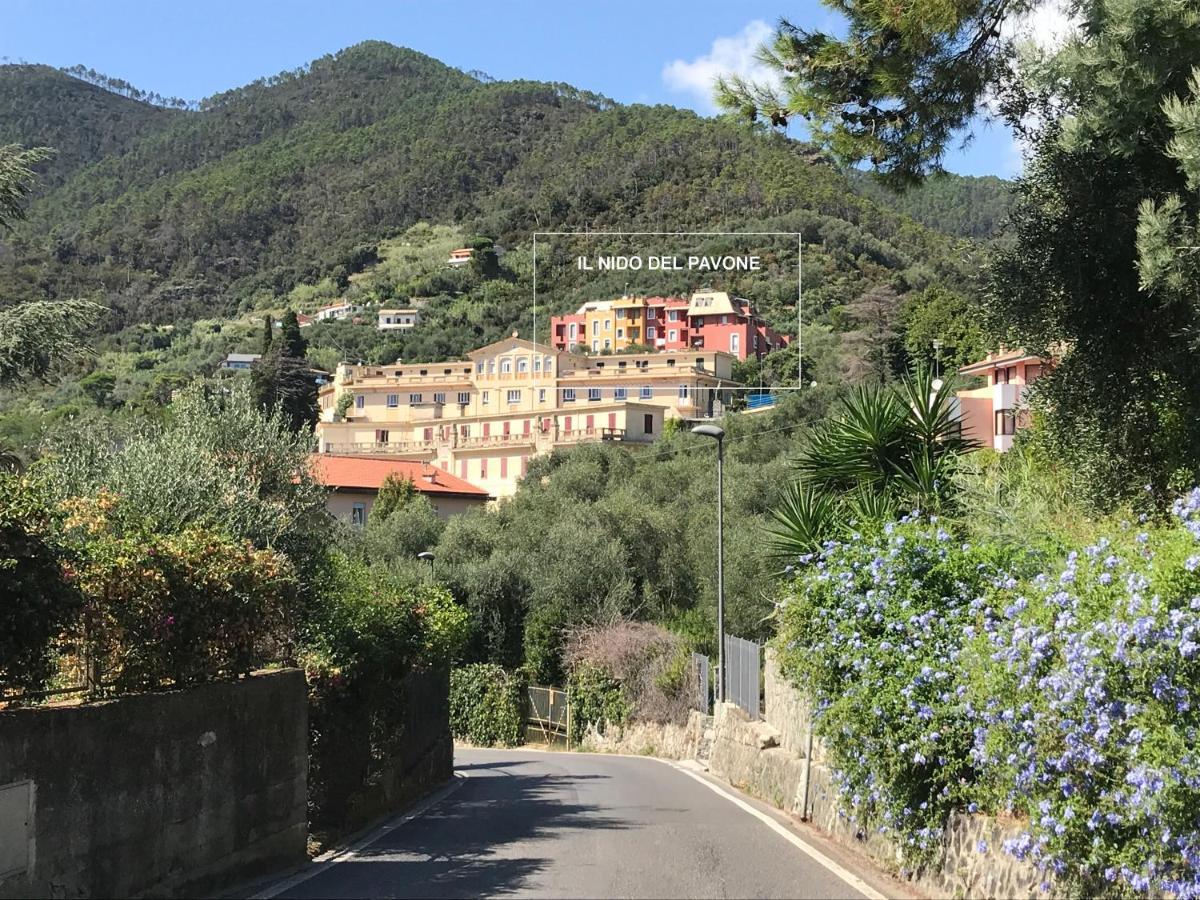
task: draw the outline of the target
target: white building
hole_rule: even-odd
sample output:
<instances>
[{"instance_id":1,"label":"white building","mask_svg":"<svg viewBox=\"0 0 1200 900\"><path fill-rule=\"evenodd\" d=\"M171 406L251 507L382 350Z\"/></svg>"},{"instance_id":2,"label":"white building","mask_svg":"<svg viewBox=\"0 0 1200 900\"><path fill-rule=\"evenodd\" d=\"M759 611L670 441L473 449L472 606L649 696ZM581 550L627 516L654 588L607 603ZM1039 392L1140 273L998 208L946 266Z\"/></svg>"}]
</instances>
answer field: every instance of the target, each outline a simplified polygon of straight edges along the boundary
<instances>
[{"instance_id":1,"label":"white building","mask_svg":"<svg viewBox=\"0 0 1200 900\"><path fill-rule=\"evenodd\" d=\"M421 320L420 312L416 309L408 308L406 309L381 309L378 314L378 323L377 327L379 331L408 330L414 328Z\"/></svg>"}]
</instances>

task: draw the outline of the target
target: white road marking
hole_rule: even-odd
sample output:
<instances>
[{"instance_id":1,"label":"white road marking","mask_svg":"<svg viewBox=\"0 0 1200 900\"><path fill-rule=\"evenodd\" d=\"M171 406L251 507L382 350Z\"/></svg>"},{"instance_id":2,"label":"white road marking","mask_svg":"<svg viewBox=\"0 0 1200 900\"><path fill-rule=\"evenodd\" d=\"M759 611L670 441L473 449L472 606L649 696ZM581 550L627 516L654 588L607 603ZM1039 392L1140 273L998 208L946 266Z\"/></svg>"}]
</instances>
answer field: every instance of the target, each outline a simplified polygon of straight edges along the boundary
<instances>
[{"instance_id":1,"label":"white road marking","mask_svg":"<svg viewBox=\"0 0 1200 900\"><path fill-rule=\"evenodd\" d=\"M861 878L848 870L807 843L772 817L716 784L684 766L668 762L672 767L722 796L743 810L761 821L790 843L870 900L890 900L885 896L874 889Z\"/></svg>"},{"instance_id":2,"label":"white road marking","mask_svg":"<svg viewBox=\"0 0 1200 900\"><path fill-rule=\"evenodd\" d=\"M456 772L453 780L446 786L430 796L408 812L381 825L350 846L334 849L318 855L309 866L299 872L253 896L250 900L270 900L340 863L351 861L357 854L395 829L420 816L455 792L464 782L466 776Z\"/></svg>"}]
</instances>

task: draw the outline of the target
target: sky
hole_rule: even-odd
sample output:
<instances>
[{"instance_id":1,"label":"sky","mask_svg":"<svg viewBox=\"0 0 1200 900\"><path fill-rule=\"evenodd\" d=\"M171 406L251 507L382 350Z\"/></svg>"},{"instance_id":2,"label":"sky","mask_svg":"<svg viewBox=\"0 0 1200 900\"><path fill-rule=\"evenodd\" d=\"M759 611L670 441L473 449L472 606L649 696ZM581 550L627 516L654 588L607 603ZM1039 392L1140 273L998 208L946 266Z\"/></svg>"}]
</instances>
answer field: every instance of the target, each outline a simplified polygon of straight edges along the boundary
<instances>
[{"instance_id":1,"label":"sky","mask_svg":"<svg viewBox=\"0 0 1200 900\"><path fill-rule=\"evenodd\" d=\"M60 66L84 65L150 92L196 100L299 65L363 40L376 39L415 49L463 70L481 70L498 79L527 79L564 82L628 103L665 103L712 115L711 81L722 70L757 75L752 52L782 15L801 27L834 30L839 21L816 0L598 0L477 2L473 0L294 0L287 2L164 0L6 0L5 24L0 31L0 59ZM1019 150L1008 130L999 123L977 122L971 144L948 155L945 167L960 174L1013 176L1019 171Z\"/></svg>"}]
</instances>

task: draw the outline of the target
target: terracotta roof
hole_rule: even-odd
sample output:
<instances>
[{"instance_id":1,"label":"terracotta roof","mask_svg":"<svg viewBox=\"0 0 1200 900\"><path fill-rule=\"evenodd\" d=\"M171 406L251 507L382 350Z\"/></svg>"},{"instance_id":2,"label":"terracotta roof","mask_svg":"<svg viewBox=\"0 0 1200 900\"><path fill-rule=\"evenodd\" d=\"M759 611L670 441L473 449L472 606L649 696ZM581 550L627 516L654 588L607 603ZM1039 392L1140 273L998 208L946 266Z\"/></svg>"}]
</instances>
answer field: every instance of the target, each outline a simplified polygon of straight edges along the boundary
<instances>
[{"instance_id":1,"label":"terracotta roof","mask_svg":"<svg viewBox=\"0 0 1200 900\"><path fill-rule=\"evenodd\" d=\"M987 372L994 368L1012 365L1024 361L1043 361L1039 355L1027 353L1024 349L1014 349L1002 348L998 351L988 354L985 359L959 368L958 373L966 375L979 374Z\"/></svg>"},{"instance_id":2,"label":"terracotta roof","mask_svg":"<svg viewBox=\"0 0 1200 900\"><path fill-rule=\"evenodd\" d=\"M419 492L428 494L459 495L488 498L488 492L435 466L416 460L397 460L374 457L341 456L329 454L312 454L310 458L316 478L329 487L366 490L378 490L390 473L410 480ZM424 476L433 475L432 482Z\"/></svg>"}]
</instances>

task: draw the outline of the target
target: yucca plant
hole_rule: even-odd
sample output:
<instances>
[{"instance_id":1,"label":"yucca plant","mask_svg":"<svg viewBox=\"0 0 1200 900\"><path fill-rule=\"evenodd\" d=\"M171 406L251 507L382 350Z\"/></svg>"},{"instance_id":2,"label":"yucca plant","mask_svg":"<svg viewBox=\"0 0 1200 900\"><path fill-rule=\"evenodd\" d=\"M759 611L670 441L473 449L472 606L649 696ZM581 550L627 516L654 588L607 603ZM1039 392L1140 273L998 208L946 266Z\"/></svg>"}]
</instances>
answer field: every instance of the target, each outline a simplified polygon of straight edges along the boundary
<instances>
[{"instance_id":1,"label":"yucca plant","mask_svg":"<svg viewBox=\"0 0 1200 900\"><path fill-rule=\"evenodd\" d=\"M823 542L845 532L850 526L863 527L896 519L902 509L941 510L951 502L954 488L952 473L955 457L974 445L962 435L951 381L936 383L927 368L919 368L894 386L864 385L854 388L844 400L840 412L816 429L795 465L801 477L789 487L780 506L774 512L775 526L769 531L772 556L792 558L819 549Z\"/></svg>"}]
</instances>

